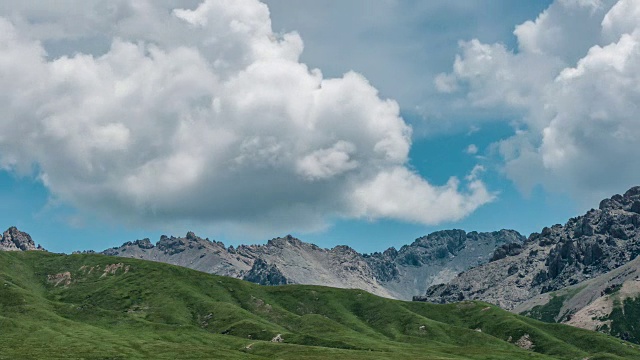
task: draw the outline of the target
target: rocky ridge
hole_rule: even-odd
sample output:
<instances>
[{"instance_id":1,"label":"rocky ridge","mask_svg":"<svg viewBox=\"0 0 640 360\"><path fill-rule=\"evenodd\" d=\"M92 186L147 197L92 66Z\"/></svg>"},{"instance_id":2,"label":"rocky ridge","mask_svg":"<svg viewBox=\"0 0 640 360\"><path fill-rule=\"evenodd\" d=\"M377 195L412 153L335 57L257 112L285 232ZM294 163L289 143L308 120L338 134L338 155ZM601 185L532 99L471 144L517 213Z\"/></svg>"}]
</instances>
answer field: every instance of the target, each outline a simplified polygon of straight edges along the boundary
<instances>
[{"instance_id":1,"label":"rocky ridge","mask_svg":"<svg viewBox=\"0 0 640 360\"><path fill-rule=\"evenodd\" d=\"M15 227L11 227L5 231L0 239L0 251L23 251L40 250L44 250L40 245L36 245L29 234L20 231Z\"/></svg>"},{"instance_id":2,"label":"rocky ridge","mask_svg":"<svg viewBox=\"0 0 640 360\"><path fill-rule=\"evenodd\" d=\"M640 343L640 330L637 326L640 306L640 265L640 256L628 263L605 274L559 290L539 295L517 306L512 312L526 315L543 321L563 323L593 331L598 331L613 335L632 342Z\"/></svg>"},{"instance_id":3,"label":"rocky ridge","mask_svg":"<svg viewBox=\"0 0 640 360\"><path fill-rule=\"evenodd\" d=\"M415 240L412 244L403 246L398 250L392 248L371 254L361 254L347 246L337 246L331 249L325 249L290 236L271 239L264 245L246 245L226 247L223 243L201 238L190 232L183 238L163 236L154 246L148 238L126 243L121 246L101 252L106 255L136 258L169 263L211 273L239 278L265 285L298 284L321 285L343 288L358 288L388 298L410 299L413 295L424 292L430 285L450 280L459 272L488 261L497 247L513 243L521 243L526 239L514 230L503 230L490 233L467 232L460 230L447 230L433 233Z\"/></svg>"},{"instance_id":4,"label":"rocky ridge","mask_svg":"<svg viewBox=\"0 0 640 360\"><path fill-rule=\"evenodd\" d=\"M496 248L510 244L520 244L527 239L514 230L503 230L492 232L466 232L462 230L445 230L432 233L415 240L412 244L403 246L398 250L390 248L383 252L363 256L382 284L399 298L410 300L413 295L423 293L430 285L447 282L459 273L468 269L488 262Z\"/></svg>"},{"instance_id":5,"label":"rocky ridge","mask_svg":"<svg viewBox=\"0 0 640 360\"><path fill-rule=\"evenodd\" d=\"M271 239L264 245L244 245L227 247L221 242L199 237L192 232L187 233L185 237L163 236L154 245L149 238L126 242L121 246L105 250L102 254L163 262L186 267L210 273L238 278L264 285L298 284L321 285L343 288L357 288L385 297L409 300L415 294L423 293L430 285L448 281L460 272L489 261L496 248L518 247L526 239L514 230L502 230L490 233L466 232L462 230L444 230L417 239L411 244L403 246L398 250L392 247L384 251L371 254L361 254L352 248L344 245L325 249L289 236ZM37 246L28 234L12 226L1 237L0 250L13 251L44 250ZM86 253L96 253L91 249Z\"/></svg>"},{"instance_id":6,"label":"rocky ridge","mask_svg":"<svg viewBox=\"0 0 640 360\"><path fill-rule=\"evenodd\" d=\"M640 254L640 186L631 188L623 195L615 195L600 202L599 209L592 209L582 216L572 218L564 226L560 224L545 228L539 233L532 233L520 248L516 245L497 248L492 257L492 261L459 274L447 283L431 286L424 296L416 296L413 300L443 303L474 299L486 301L511 310L539 295L563 289L607 273L630 262Z\"/></svg>"}]
</instances>

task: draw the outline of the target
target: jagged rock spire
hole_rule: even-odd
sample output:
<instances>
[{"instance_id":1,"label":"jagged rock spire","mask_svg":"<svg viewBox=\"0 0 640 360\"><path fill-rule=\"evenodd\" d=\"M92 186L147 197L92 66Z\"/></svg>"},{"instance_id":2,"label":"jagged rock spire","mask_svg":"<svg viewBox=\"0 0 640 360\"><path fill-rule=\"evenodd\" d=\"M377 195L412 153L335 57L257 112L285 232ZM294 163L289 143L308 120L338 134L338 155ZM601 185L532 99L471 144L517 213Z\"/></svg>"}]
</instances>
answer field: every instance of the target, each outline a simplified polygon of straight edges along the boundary
<instances>
[{"instance_id":1,"label":"jagged rock spire","mask_svg":"<svg viewBox=\"0 0 640 360\"><path fill-rule=\"evenodd\" d=\"M44 250L40 245L36 246L36 245L29 234L18 230L14 225L5 231L0 239L0 251L19 251L40 250Z\"/></svg>"}]
</instances>

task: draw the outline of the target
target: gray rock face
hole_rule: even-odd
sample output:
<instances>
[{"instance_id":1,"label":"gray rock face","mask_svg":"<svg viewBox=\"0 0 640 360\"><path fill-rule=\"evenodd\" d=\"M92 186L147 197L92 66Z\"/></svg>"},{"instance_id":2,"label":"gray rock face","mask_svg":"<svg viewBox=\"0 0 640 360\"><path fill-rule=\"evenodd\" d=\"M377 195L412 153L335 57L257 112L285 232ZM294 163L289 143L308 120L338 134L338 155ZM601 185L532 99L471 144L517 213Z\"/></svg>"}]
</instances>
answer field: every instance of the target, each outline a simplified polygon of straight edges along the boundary
<instances>
[{"instance_id":1,"label":"gray rock face","mask_svg":"<svg viewBox=\"0 0 640 360\"><path fill-rule=\"evenodd\" d=\"M544 228L541 233L533 233L521 247L511 246L498 248L492 258L492 262L477 267L458 275L448 283L430 287L424 296L415 297L414 300L443 303L471 299L483 300L500 306L506 309L511 309L538 295L565 288L609 272L635 259L640 253L640 213L637 205L640 200L640 187L634 187L622 195L615 195L601 202L599 208L588 211L585 215L570 219L564 226L558 225Z\"/></svg>"},{"instance_id":2,"label":"gray rock face","mask_svg":"<svg viewBox=\"0 0 640 360\"><path fill-rule=\"evenodd\" d=\"M515 244L519 245L527 239L514 230L502 230L490 233L466 232L462 230L447 230L435 232L417 239L411 244L403 246L397 251L393 248L388 249L382 253L376 253L364 256L377 278L381 280L382 285L401 299L411 299L412 295L424 293L429 286L449 281L460 272L479 265L488 262L497 247L509 244Z\"/></svg>"},{"instance_id":3,"label":"gray rock face","mask_svg":"<svg viewBox=\"0 0 640 360\"><path fill-rule=\"evenodd\" d=\"M253 260L235 254L233 248L227 249L223 243L200 238L189 232L185 238L162 236L155 245L148 239L125 242L122 246L105 250L101 253L105 255L144 259L172 264L191 268L200 271L239 278L252 268Z\"/></svg>"},{"instance_id":4,"label":"gray rock face","mask_svg":"<svg viewBox=\"0 0 640 360\"><path fill-rule=\"evenodd\" d=\"M418 239L410 245L403 246L399 251L391 247L382 253L362 254L347 246L337 246L331 249L324 249L289 236L269 240L266 245L244 245L226 248L222 243L203 239L190 232L183 238L163 236L155 246L147 239L128 242L119 247L103 251L105 255L131 257L170 263L220 275L231 276L266 285L297 284L321 285L344 288L359 288L381 296L408 300L415 294L424 293L429 285L451 279L459 272L489 261L496 247L512 243L521 243L526 239L513 230L503 230L491 233L465 232L461 230L449 230L434 233Z\"/></svg>"},{"instance_id":5,"label":"gray rock face","mask_svg":"<svg viewBox=\"0 0 640 360\"><path fill-rule=\"evenodd\" d=\"M496 261L504 258L508 256L513 256L517 255L522 252L523 248L522 244L518 243L508 243L510 244L505 244L497 248L494 252L490 260L490 262Z\"/></svg>"},{"instance_id":6,"label":"gray rock face","mask_svg":"<svg viewBox=\"0 0 640 360\"><path fill-rule=\"evenodd\" d=\"M40 250L44 250L40 245L36 245L29 234L20 231L15 227L11 227L5 231L0 239L0 251L21 251Z\"/></svg>"},{"instance_id":7,"label":"gray rock face","mask_svg":"<svg viewBox=\"0 0 640 360\"><path fill-rule=\"evenodd\" d=\"M392 248L371 254L361 254L347 246L337 246L331 249L325 249L289 236L271 239L264 245L243 245L236 247L226 247L223 243L201 238L190 232L184 237L162 236L155 245L148 238L126 242L121 246L105 250L102 254L163 262L186 267L205 272L238 278L266 285L302 284L361 289L381 296L407 300L416 294L424 293L429 286L448 281L460 272L489 261L496 248L517 249L526 238L512 230L505 230L489 233L466 232L461 230L447 230L433 233L415 240L412 244L403 246L398 250ZM34 243L29 235L12 227L3 234L0 243L0 250L19 251L42 249ZM91 249L81 253L96 253Z\"/></svg>"},{"instance_id":8,"label":"gray rock face","mask_svg":"<svg viewBox=\"0 0 640 360\"><path fill-rule=\"evenodd\" d=\"M262 285L267 285L272 286L283 285L287 284L287 280L284 276L278 269L275 265L271 265L267 264L264 260L260 259L256 259L253 264L252 269L243 276L243 280L253 282Z\"/></svg>"},{"instance_id":9,"label":"gray rock face","mask_svg":"<svg viewBox=\"0 0 640 360\"><path fill-rule=\"evenodd\" d=\"M623 321L635 330L634 342L640 342L640 329L636 329L636 318L632 316L615 319L610 318L616 308L621 309L625 301L636 299L640 296L640 256L628 263L605 274L553 292L541 294L517 306L513 311L548 322L560 322L591 330L604 331L608 333L616 328L611 326L613 321ZM629 307L620 311L631 310L637 313L639 304L635 302ZM549 305L553 301L556 305ZM608 323L608 327L602 326ZM612 334L618 336L622 334Z\"/></svg>"}]
</instances>

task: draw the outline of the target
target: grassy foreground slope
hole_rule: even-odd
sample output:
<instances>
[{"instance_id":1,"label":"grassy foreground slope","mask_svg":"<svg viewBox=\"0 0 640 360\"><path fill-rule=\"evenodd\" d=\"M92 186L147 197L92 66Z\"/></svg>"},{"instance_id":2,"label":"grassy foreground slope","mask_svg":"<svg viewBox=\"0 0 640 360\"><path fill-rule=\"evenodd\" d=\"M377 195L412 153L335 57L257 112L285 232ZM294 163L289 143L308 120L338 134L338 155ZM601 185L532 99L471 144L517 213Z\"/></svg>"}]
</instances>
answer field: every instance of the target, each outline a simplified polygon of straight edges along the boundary
<instances>
[{"instance_id":1,"label":"grassy foreground slope","mask_svg":"<svg viewBox=\"0 0 640 360\"><path fill-rule=\"evenodd\" d=\"M85 359L294 359L578 359L640 359L640 352L631 344L597 333L557 324L548 324L506 312L487 304L474 302L446 305L405 302L380 298L362 291L309 286L264 287L235 279L215 276L166 264L88 254L67 256L38 252L0 252L0 359L80 358ZM272 342L279 334L283 342Z\"/></svg>"}]
</instances>

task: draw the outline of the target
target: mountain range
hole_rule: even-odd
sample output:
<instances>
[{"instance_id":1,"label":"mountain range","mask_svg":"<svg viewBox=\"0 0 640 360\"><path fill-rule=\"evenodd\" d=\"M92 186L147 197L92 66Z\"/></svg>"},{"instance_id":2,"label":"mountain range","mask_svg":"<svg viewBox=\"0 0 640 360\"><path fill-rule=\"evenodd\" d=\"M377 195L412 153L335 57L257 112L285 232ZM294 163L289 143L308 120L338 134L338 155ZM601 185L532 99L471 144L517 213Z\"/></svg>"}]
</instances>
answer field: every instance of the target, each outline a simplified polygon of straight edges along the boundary
<instances>
[{"instance_id":1,"label":"mountain range","mask_svg":"<svg viewBox=\"0 0 640 360\"><path fill-rule=\"evenodd\" d=\"M154 245L149 239L137 240L100 252L105 255L168 263L209 273L245 280L263 285L301 284L360 289L382 297L444 304L465 301L481 301L546 322L558 322L607 333L640 344L640 264L640 187L634 187L625 192L601 201L598 207L568 221L564 225L556 224L526 238L513 230L482 233L459 230L438 231L417 239L408 245L370 254L362 254L345 245L327 249L288 236L271 239L263 245L226 246L222 243L197 236L190 231L185 237L162 236ZM39 249L29 235L13 227L1 234L0 250L22 251Z\"/></svg>"},{"instance_id":2,"label":"mountain range","mask_svg":"<svg viewBox=\"0 0 640 360\"><path fill-rule=\"evenodd\" d=\"M489 261L496 248L510 244L520 244L526 239L514 230L502 230L490 233L466 232L462 230L448 230L433 233L417 239L412 243L397 250L393 248L371 254L362 254L347 246L337 246L331 249L325 249L290 236L271 239L264 245L246 245L226 247L223 243L201 238L190 232L184 237L174 237L162 236L155 245L148 239L125 242L122 246L106 250L101 254L165 262L210 273L238 278L264 285L300 284L323 285L341 288L358 288L383 297L409 300L415 295L424 292L430 285L448 281L460 272Z\"/></svg>"}]
</instances>

